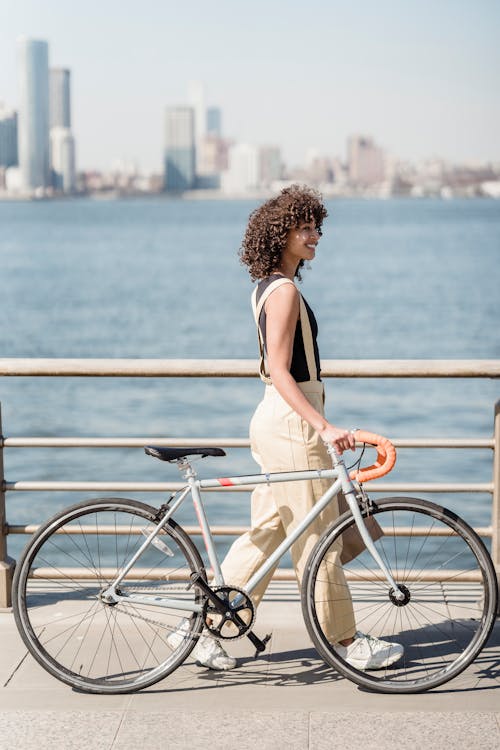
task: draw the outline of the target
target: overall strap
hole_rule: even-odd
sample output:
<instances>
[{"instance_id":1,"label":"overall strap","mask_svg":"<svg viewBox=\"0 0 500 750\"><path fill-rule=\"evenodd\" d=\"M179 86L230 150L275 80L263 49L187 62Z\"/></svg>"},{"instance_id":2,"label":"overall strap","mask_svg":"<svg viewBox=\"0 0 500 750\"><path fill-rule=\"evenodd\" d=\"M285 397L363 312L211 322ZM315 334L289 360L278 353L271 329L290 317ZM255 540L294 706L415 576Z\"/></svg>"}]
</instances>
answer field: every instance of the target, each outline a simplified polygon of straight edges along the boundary
<instances>
[{"instance_id":1,"label":"overall strap","mask_svg":"<svg viewBox=\"0 0 500 750\"><path fill-rule=\"evenodd\" d=\"M269 284L261 296L257 304L257 288L255 288L252 294L252 306L255 322L257 327L259 348L260 355L259 372L261 380L268 385L272 385L272 381L266 371L265 362L264 343L262 334L259 323L260 314L265 303L270 294L276 289L284 284L291 284L295 286L291 280L287 278L279 278Z\"/></svg>"},{"instance_id":2,"label":"overall strap","mask_svg":"<svg viewBox=\"0 0 500 750\"><path fill-rule=\"evenodd\" d=\"M310 321L306 306L302 296L299 292L300 300L300 317L303 343L309 376L310 381L317 381L318 379L316 361L315 357L313 339Z\"/></svg>"},{"instance_id":3,"label":"overall strap","mask_svg":"<svg viewBox=\"0 0 500 750\"><path fill-rule=\"evenodd\" d=\"M265 290L257 303L257 287L252 294L252 307L258 333L258 338L260 357L259 371L261 380L268 385L272 385L272 381L266 371L265 362L264 342L259 323L260 315L263 307L270 294L277 288L282 285L287 283L294 284L289 278L279 278L272 282ZM317 381L317 371L315 358L312 332L308 313L302 296L299 291L299 316L301 323L302 335L306 359L310 380Z\"/></svg>"}]
</instances>

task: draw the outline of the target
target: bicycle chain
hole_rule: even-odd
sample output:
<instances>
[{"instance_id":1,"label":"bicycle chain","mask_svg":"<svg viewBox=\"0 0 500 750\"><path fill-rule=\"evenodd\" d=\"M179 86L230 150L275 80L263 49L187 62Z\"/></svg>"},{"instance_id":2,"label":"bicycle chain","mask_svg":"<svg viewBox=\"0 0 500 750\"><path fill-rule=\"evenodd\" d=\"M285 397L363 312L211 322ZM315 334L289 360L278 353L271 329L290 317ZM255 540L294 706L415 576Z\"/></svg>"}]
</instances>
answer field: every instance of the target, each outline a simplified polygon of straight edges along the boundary
<instances>
[{"instance_id":1,"label":"bicycle chain","mask_svg":"<svg viewBox=\"0 0 500 750\"><path fill-rule=\"evenodd\" d=\"M120 611L124 611L129 617L140 619L145 622L159 627L164 629L170 632L175 632L175 628L168 626L163 623L144 616L137 613L136 612L132 613L127 610L127 611L120 609ZM123 606L118 603L114 608L115 610Z\"/></svg>"},{"instance_id":2,"label":"bicycle chain","mask_svg":"<svg viewBox=\"0 0 500 750\"><path fill-rule=\"evenodd\" d=\"M145 622L159 627L173 633L176 629L175 627L169 626L162 622L157 621L153 619L140 614L136 612L132 612L127 608L119 602L114 605L113 609L119 609L120 612L124 612L128 616L135 618L140 619ZM184 591L184 589L180 589L180 591Z\"/></svg>"}]
</instances>

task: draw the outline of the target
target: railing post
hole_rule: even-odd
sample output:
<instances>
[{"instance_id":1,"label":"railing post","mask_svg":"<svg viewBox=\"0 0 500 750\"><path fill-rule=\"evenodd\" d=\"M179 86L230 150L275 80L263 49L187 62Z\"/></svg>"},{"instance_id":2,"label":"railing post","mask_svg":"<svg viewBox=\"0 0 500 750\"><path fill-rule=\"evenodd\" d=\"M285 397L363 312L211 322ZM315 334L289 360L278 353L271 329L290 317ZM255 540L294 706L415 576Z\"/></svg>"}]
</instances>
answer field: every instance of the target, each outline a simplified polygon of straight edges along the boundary
<instances>
[{"instance_id":1,"label":"railing post","mask_svg":"<svg viewBox=\"0 0 500 750\"><path fill-rule=\"evenodd\" d=\"M491 554L497 575L497 580L500 588L500 400L495 403L494 420L494 450L493 473L493 492L492 515L492 535ZM500 615L500 603L499 601L498 615Z\"/></svg>"},{"instance_id":2,"label":"railing post","mask_svg":"<svg viewBox=\"0 0 500 750\"><path fill-rule=\"evenodd\" d=\"M5 608L10 608L11 604L11 589L14 561L8 557L7 552L6 517L5 494L5 483L3 457L3 438L1 412L1 403L0 405L0 609Z\"/></svg>"}]
</instances>

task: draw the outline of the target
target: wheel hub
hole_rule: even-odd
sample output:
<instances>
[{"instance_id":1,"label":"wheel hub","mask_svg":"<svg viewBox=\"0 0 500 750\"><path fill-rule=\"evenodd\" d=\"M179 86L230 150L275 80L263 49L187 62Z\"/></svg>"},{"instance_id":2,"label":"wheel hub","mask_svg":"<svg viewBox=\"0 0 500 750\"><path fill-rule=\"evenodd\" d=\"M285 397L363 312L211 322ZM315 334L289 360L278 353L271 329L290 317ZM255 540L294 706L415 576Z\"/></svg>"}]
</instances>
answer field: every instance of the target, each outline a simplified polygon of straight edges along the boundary
<instances>
[{"instance_id":1,"label":"wheel hub","mask_svg":"<svg viewBox=\"0 0 500 750\"><path fill-rule=\"evenodd\" d=\"M397 584L397 590L405 596L399 600L397 597L396 592L394 588L391 588L389 592L389 598L391 602L395 605L399 607L405 606L410 602L411 596L409 589L405 585Z\"/></svg>"},{"instance_id":2,"label":"wheel hub","mask_svg":"<svg viewBox=\"0 0 500 750\"><path fill-rule=\"evenodd\" d=\"M98 595L99 600L104 604L108 606L115 606L118 602L113 596L108 587L101 590ZM121 593L119 589L116 589L115 593L119 594Z\"/></svg>"}]
</instances>

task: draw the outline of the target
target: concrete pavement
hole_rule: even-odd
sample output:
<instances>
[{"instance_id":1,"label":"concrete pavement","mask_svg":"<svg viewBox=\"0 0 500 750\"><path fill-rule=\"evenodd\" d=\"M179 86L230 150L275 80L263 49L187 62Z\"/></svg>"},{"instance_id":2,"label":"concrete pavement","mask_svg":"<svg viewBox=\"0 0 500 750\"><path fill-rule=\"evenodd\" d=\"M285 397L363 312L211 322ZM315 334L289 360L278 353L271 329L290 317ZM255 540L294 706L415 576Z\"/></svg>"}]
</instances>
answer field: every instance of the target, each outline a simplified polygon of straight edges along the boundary
<instances>
[{"instance_id":1,"label":"concrete pavement","mask_svg":"<svg viewBox=\"0 0 500 750\"><path fill-rule=\"evenodd\" d=\"M407 747L445 750L461 748L500 749L500 621L477 661L455 680L429 693L393 696L366 692L339 676L322 662L311 645L303 623L296 584L274 583L260 608L256 628L257 634L274 633L265 654L254 661L251 644L245 639L233 642L228 650L240 659L236 670L226 673L209 672L190 662L161 683L134 695L102 696L78 693L48 675L28 654L17 633L11 613L0 613L0 750L15 748L43 750L63 748L146 749L209 748L313 750L340 748L369 750Z\"/></svg>"}]
</instances>

